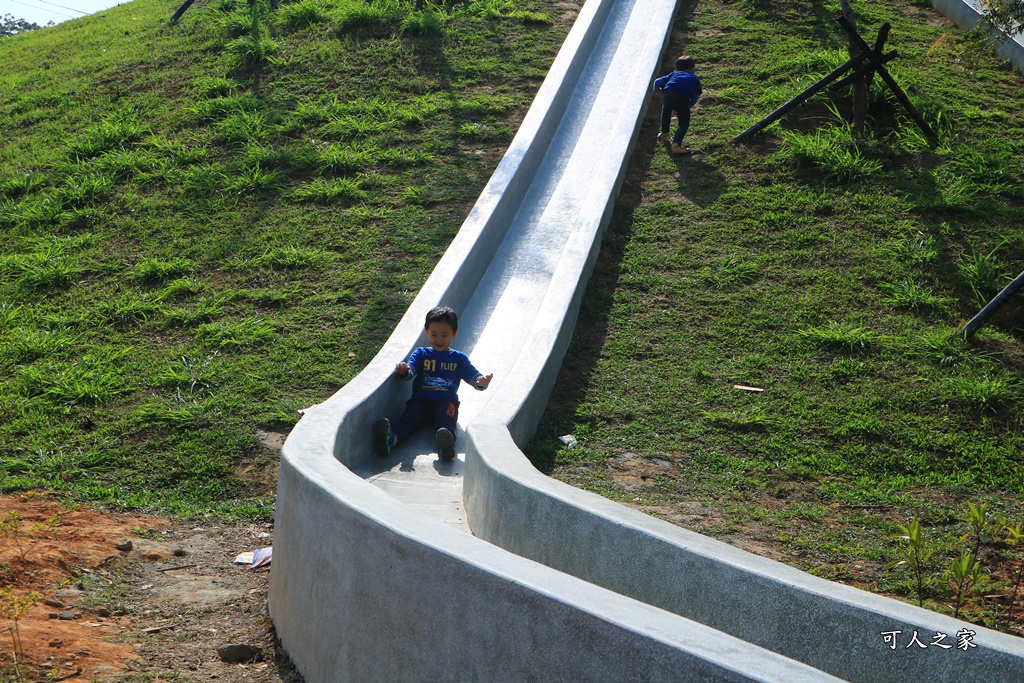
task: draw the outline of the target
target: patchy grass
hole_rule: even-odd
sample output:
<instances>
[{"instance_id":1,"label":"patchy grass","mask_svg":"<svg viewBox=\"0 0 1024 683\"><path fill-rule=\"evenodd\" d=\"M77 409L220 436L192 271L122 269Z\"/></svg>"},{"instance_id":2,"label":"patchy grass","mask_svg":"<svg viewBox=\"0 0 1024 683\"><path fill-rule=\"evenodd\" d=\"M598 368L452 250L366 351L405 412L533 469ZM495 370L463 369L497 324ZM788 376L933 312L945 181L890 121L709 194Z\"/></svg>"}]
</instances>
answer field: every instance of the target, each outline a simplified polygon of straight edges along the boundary
<instances>
[{"instance_id":1,"label":"patchy grass","mask_svg":"<svg viewBox=\"0 0 1024 683\"><path fill-rule=\"evenodd\" d=\"M555 477L831 579L918 601L907 566L883 567L898 557L900 526L918 518L933 550L926 604L953 615L957 605L941 576L963 553L967 502L987 502L1010 520L1020 521L1024 320L1015 304L968 343L955 333L1023 264L1024 152L1020 73L993 57L982 39L959 31L920 2L858 3L858 26L869 36L886 20L893 25L891 46L901 52L891 70L940 137L932 147L875 81L869 100L869 126L863 137L851 133L849 92L823 93L746 145L732 145L731 138L846 59L836 22L838 4L683 2L661 72L682 52L695 56L706 94L694 111L687 142L697 153L681 159L655 143L657 101L648 114L552 400L528 454L539 468ZM1019 632L1022 614L1004 609L1016 565L1005 533L981 545L989 592L1004 604L972 594L961 613L975 622ZM572 433L580 446L563 449L557 436Z\"/></svg>"},{"instance_id":2,"label":"patchy grass","mask_svg":"<svg viewBox=\"0 0 1024 683\"><path fill-rule=\"evenodd\" d=\"M49 488L78 500L182 514L205 510L239 516L270 514L274 484L235 477L240 465L261 456L260 430L288 431L298 409L321 400L349 380L376 352L459 227L500 156L474 154L462 129L477 125L497 153L515 129L575 16L575 7L528 0L489 3L487 14L459 4L418 13L412 1L365 4L360 0L283 2L280 12L229 0L191 7L176 25L168 22L173 9L155 0L138 0L82 19L0 40L0 373L0 491Z\"/></svg>"}]
</instances>

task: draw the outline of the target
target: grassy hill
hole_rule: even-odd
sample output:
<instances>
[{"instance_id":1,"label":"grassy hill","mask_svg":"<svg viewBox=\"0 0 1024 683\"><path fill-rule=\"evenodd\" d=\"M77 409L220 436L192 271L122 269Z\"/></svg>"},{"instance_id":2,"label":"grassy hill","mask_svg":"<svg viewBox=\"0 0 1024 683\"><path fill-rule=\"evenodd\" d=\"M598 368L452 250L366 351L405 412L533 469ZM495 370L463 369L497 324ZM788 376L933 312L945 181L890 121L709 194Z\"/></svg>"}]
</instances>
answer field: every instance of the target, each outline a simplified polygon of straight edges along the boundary
<instances>
[{"instance_id":1,"label":"grassy hill","mask_svg":"<svg viewBox=\"0 0 1024 683\"><path fill-rule=\"evenodd\" d=\"M182 513L213 508L227 514L272 515L275 459L265 444L295 423L297 409L322 400L348 381L375 353L454 235L514 133L575 15L576 5L488 0L418 13L412 3L311 0L283 4L279 12L227 0L199 4L171 25L175 2L140 0L89 17L0 41L0 312L0 486L4 491L46 487L80 500Z\"/></svg>"},{"instance_id":2,"label":"grassy hill","mask_svg":"<svg viewBox=\"0 0 1024 683\"><path fill-rule=\"evenodd\" d=\"M832 3L684 1L663 72L679 52L695 55L706 89L688 138L699 154L675 159L654 143L656 112L652 107L553 399L530 454L537 466L559 478L814 572L952 612L963 606L971 620L1013 630L1020 615L1007 607L1018 568L1013 523L1020 522L1024 351L1018 306L964 344L955 330L1024 265L1021 76L994 58L982 39L958 32L922 3L854 3L866 37L888 20L899 57L890 67L941 138L931 147L875 80L867 133L856 137L846 124L848 92L820 96L748 145L730 145L731 137L846 59ZM347 381L372 357L458 228L514 131L576 12L573 4L487 0L421 13L411 3L301 0L274 12L224 0L192 7L177 26L167 22L177 3L137 0L102 14L0 41L0 456L0 486L4 491L46 487L79 500L182 514L271 515L274 458L265 443L294 424L296 409L321 400ZM897 538L917 520L932 556L917 571L886 565L908 547ZM953 582L948 568L965 551L980 564L983 589ZM560 450L554 436L572 432L582 447Z\"/></svg>"},{"instance_id":3,"label":"grassy hill","mask_svg":"<svg viewBox=\"0 0 1024 683\"><path fill-rule=\"evenodd\" d=\"M662 74L680 52L695 56L706 94L694 111L688 142L699 154L674 159L656 142L657 101L651 110L554 396L529 455L540 469L564 480L828 578L890 592L953 614L959 600L975 622L1016 629L1021 613L1007 610L1018 575L1024 448L1024 325L1020 297L968 344L956 337L958 328L1024 267L1024 112L1024 77L994 56L982 38L958 31L922 2L854 3L862 33L870 42L883 22L891 22L892 71L940 137L931 147L876 77L870 92L868 127L863 137L849 131L850 90L822 94L747 145L731 145L731 138L847 59L835 3L790 3L765 0L683 2ZM901 561L914 519L923 527L923 550L934 553L917 574ZM979 568L979 586L948 572L965 552ZM569 451L555 437L572 432L581 446ZM976 504L973 526L967 503Z\"/></svg>"}]
</instances>

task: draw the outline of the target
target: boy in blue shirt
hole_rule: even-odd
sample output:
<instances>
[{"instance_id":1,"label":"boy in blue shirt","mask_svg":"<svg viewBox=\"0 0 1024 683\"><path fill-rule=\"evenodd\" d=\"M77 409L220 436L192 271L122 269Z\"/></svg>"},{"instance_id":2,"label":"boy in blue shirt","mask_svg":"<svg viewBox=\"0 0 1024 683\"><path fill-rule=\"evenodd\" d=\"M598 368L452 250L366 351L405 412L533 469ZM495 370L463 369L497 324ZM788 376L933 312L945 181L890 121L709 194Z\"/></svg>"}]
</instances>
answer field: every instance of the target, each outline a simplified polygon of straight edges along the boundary
<instances>
[{"instance_id":1,"label":"boy in blue shirt","mask_svg":"<svg viewBox=\"0 0 1024 683\"><path fill-rule=\"evenodd\" d=\"M695 60L688 56L681 56L676 60L674 72L655 80L654 87L655 92L662 91L661 131L658 135L658 141L668 138L672 113L676 112L679 126L673 138L671 150L672 154L688 154L692 151L687 147L682 146L682 141L689 127L691 107L696 103L702 93L701 81L695 74Z\"/></svg>"},{"instance_id":2,"label":"boy in blue shirt","mask_svg":"<svg viewBox=\"0 0 1024 683\"><path fill-rule=\"evenodd\" d=\"M431 346L416 348L408 362L398 362L394 372L405 379L413 381L413 392L400 419L392 426L387 418L378 419L373 428L373 442L378 455L386 457L397 443L411 434L424 422L429 419L436 430L436 439L441 460L452 460L455 456L455 435L459 404L457 393L460 382L464 380L479 390L486 390L494 375L483 375L472 364L466 354L450 348L458 333L458 321L456 312L449 307L441 306L429 310L425 322L425 334Z\"/></svg>"}]
</instances>

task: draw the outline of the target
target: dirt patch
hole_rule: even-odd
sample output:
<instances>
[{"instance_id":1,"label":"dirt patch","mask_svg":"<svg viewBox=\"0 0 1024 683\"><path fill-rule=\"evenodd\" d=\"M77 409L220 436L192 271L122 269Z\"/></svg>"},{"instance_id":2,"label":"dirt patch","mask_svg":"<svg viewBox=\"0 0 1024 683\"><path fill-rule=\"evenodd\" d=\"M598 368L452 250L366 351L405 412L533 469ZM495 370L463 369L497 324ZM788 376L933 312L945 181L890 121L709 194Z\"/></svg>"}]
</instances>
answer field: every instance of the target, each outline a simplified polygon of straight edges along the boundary
<instances>
[{"instance_id":1,"label":"dirt patch","mask_svg":"<svg viewBox=\"0 0 1024 683\"><path fill-rule=\"evenodd\" d=\"M24 680L113 681L170 678L182 681L302 681L276 644L266 605L269 569L254 570L231 563L238 553L273 544L270 524L225 525L204 520L173 520L114 514L86 508L68 508L42 495L0 496L0 516L18 521L16 534L9 524L0 553L0 586L9 586L20 597L36 591L39 602L19 619L23 651L19 668ZM13 666L11 642L4 628L0 666L4 681L18 679ZM217 649L227 645L247 645L253 648L249 661L224 662Z\"/></svg>"}]
</instances>

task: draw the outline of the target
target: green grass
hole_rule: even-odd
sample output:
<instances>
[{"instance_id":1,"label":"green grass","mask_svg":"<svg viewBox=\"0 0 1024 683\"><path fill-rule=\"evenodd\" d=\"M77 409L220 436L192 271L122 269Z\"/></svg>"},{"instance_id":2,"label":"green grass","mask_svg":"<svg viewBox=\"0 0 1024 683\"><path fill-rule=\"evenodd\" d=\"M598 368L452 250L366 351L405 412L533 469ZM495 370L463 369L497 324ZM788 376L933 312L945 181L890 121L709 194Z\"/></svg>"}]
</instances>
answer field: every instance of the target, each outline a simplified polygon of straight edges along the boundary
<instances>
[{"instance_id":1,"label":"green grass","mask_svg":"<svg viewBox=\"0 0 1024 683\"><path fill-rule=\"evenodd\" d=\"M0 350L0 491L48 487L76 500L183 515L207 510L227 516L272 516L274 483L238 480L234 469L264 457L257 430L288 431L301 409L335 392L375 354L450 241L500 157L477 155L467 144L464 126L486 127L496 153L516 129L576 11L533 0L489 4L487 14L461 4L418 13L414 2L343 0L284 2L278 12L229 0L191 7L177 25L168 21L174 8L155 0L139 0L58 26L0 40Z\"/></svg>"},{"instance_id":2,"label":"green grass","mask_svg":"<svg viewBox=\"0 0 1024 683\"><path fill-rule=\"evenodd\" d=\"M957 329L1023 267L1024 183L1024 110L1017 106L1024 79L975 36L958 32L920 2L855 3L861 32L871 36L884 21L892 22L893 73L940 137L932 147L875 80L869 99L868 129L862 137L851 134L849 92L819 95L745 146L730 139L845 59L845 46L834 20L839 3L721 2L683 2L660 73L682 52L695 56L706 94L694 111L687 142L698 154L680 159L654 143L658 121L647 118L559 379L529 455L539 470L677 522L697 505L706 513L687 525L818 574L909 598L901 569L880 570L896 553L896 526L919 518L945 561L958 556L966 501L988 501L1019 522L1022 497L1024 322L1014 305L968 343L956 336ZM667 463L664 474L639 484L619 476L625 453ZM574 434L580 447L568 451L556 437ZM972 620L995 625L978 601ZM734 384L764 389L760 393L735 389ZM946 610L938 591L931 606Z\"/></svg>"}]
</instances>

